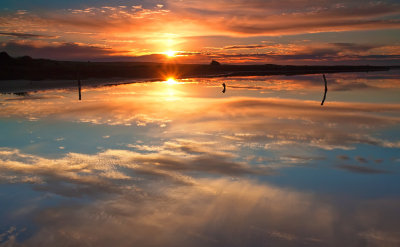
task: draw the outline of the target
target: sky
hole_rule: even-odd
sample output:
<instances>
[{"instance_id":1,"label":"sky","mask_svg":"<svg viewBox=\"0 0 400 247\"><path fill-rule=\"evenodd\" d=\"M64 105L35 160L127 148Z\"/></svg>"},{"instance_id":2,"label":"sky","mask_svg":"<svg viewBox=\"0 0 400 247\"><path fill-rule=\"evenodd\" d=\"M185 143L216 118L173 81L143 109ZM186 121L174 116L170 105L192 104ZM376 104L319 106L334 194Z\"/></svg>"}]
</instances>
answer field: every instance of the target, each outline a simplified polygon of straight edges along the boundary
<instances>
[{"instance_id":1,"label":"sky","mask_svg":"<svg viewBox=\"0 0 400 247\"><path fill-rule=\"evenodd\" d=\"M370 1L362 0L347 1L329 0L308 1L304 0L283 0L279 1L257 0L142 0L127 0L109 1L105 0L67 1L45 0L2 0L0 4L0 51L5 51L15 57L27 55L37 58L80 61L136 61L155 62L208 63L213 59L222 63L241 64L310 64L333 65L337 64L356 65L400 65L400 2L393 0Z\"/></svg>"}]
</instances>

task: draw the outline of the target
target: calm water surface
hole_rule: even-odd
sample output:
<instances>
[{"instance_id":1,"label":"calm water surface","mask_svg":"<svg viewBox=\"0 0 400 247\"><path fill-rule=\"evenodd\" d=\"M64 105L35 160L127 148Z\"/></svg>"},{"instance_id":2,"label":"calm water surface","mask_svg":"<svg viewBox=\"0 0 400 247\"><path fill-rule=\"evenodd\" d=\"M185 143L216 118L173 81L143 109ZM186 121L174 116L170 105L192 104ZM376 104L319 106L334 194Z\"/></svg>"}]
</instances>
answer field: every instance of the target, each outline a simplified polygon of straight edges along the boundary
<instances>
[{"instance_id":1,"label":"calm water surface","mask_svg":"<svg viewBox=\"0 0 400 247\"><path fill-rule=\"evenodd\" d=\"M400 246L400 71L391 72L327 74L329 92L324 106L320 105L323 95L324 85L321 75L172 80L165 82L148 82L92 87L82 82L82 100L78 101L78 87L37 91L26 89L24 94L1 94L0 102L0 246ZM222 83L226 84L226 92L222 93Z\"/></svg>"}]
</instances>

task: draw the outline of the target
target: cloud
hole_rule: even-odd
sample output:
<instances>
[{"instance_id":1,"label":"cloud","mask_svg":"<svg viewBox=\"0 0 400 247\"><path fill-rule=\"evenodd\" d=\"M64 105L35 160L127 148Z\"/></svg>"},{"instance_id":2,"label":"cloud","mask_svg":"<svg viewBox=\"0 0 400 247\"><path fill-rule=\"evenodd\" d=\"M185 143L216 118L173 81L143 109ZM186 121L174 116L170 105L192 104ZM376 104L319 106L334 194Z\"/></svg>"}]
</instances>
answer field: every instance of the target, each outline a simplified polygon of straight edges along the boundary
<instances>
[{"instance_id":1,"label":"cloud","mask_svg":"<svg viewBox=\"0 0 400 247\"><path fill-rule=\"evenodd\" d=\"M58 37L56 36L43 35L35 34L26 33L8 32L0 32L0 36L11 36L19 38L27 39L31 38L46 39L54 39Z\"/></svg>"},{"instance_id":2,"label":"cloud","mask_svg":"<svg viewBox=\"0 0 400 247\"><path fill-rule=\"evenodd\" d=\"M337 165L336 167L340 169L355 173L366 174L380 174L391 173L390 171L377 169L363 166L351 165L345 164L341 164L343 165Z\"/></svg>"},{"instance_id":3,"label":"cloud","mask_svg":"<svg viewBox=\"0 0 400 247\"><path fill-rule=\"evenodd\" d=\"M380 47L379 45L368 45L364 44L346 43L331 43L335 46L341 50L347 51L358 52L363 52Z\"/></svg>"},{"instance_id":4,"label":"cloud","mask_svg":"<svg viewBox=\"0 0 400 247\"><path fill-rule=\"evenodd\" d=\"M84 59L84 60L102 57L107 57L113 54L115 52L108 48L96 47L97 46L82 45L75 43L63 43L52 45L36 45L33 43L25 43L9 42L0 44L0 48L10 53L11 55L16 56L28 55L37 58L47 58L63 60L76 59Z\"/></svg>"},{"instance_id":5,"label":"cloud","mask_svg":"<svg viewBox=\"0 0 400 247\"><path fill-rule=\"evenodd\" d=\"M250 53L237 53L233 54L220 52L214 52L197 55L193 55L176 59L177 62L182 63L208 63L213 59L223 63L232 64L259 64L272 63L281 64L304 65L377 65L387 66L388 65L396 65L400 60L400 55L396 54L372 55L362 54L362 52L357 50L349 50L337 48L333 48L329 46L325 48L312 48L313 44L308 47L300 47L292 46L293 50L263 51L258 51L254 50ZM369 53L373 51L372 49Z\"/></svg>"},{"instance_id":6,"label":"cloud","mask_svg":"<svg viewBox=\"0 0 400 247\"><path fill-rule=\"evenodd\" d=\"M228 50L245 49L250 49L261 48L265 48L269 46L267 45L260 45L254 44L256 45L236 45L230 46L226 46L222 49Z\"/></svg>"},{"instance_id":7,"label":"cloud","mask_svg":"<svg viewBox=\"0 0 400 247\"><path fill-rule=\"evenodd\" d=\"M277 35L293 33L338 31L366 29L395 28L399 26L399 21L394 17L399 14L400 9L399 5L391 1L379 2L373 2L366 4L361 1L355 1L347 3L340 3L337 1L325 1L311 5L305 1L295 1L286 0L276 3L257 1L245 1L241 0L233 2L225 0L214 1L211 3L201 3L197 0L181 2L181 1L173 0L169 2L173 11L180 11L193 18L203 18L210 23L213 22L214 26L237 35Z\"/></svg>"},{"instance_id":8,"label":"cloud","mask_svg":"<svg viewBox=\"0 0 400 247\"><path fill-rule=\"evenodd\" d=\"M208 62L212 59L218 59L232 63L287 63L300 62L305 63L320 62L354 63L358 61L380 64L399 62L398 48L393 44L372 44L367 41L359 44L348 42L336 42L326 43L315 40L302 50L298 42L277 44L255 44L253 40L248 44L241 44L229 45L229 39L253 36L259 38L267 36L276 36L295 34L398 28L400 24L397 16L400 12L399 4L393 1L365 2L360 1L344 3L331 0L311 5L305 1L295 1L285 0L278 3L239 0L234 2L221 0L206 3L197 0L189 1L168 0L161 9L155 2L151 8L151 3L141 6L91 6L86 8L57 10L38 13L30 12L23 15L9 15L0 17L0 22L7 23L2 32L13 37L33 38L38 31L48 37L59 37L59 42L72 43L83 43L93 47L99 47L99 43L112 50L112 53L100 52L101 58L122 59L126 62L126 56L130 56L132 60L161 61L161 57L147 57L153 54L163 52L169 49L180 50L182 55L187 55L176 60L193 63ZM220 47L215 47L212 37L225 37ZM222 51L229 53L246 49L249 53L231 54L218 53ZM211 49L205 44L211 42L216 50ZM88 54L88 58L93 58L92 54Z\"/></svg>"},{"instance_id":9,"label":"cloud","mask_svg":"<svg viewBox=\"0 0 400 247\"><path fill-rule=\"evenodd\" d=\"M282 156L281 159L283 161L285 161L289 163L297 163L295 164L308 163L313 161L324 160L325 158L326 157L317 156L313 156L295 155L285 155L287 156Z\"/></svg>"}]
</instances>

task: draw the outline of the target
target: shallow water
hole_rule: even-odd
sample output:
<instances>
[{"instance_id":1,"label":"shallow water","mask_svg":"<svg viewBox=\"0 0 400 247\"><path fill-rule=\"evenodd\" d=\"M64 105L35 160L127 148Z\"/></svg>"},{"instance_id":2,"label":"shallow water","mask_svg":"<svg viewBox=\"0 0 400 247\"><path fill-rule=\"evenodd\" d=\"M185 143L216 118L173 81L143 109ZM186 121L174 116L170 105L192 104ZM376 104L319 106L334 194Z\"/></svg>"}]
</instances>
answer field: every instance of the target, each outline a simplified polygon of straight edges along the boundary
<instances>
[{"instance_id":1,"label":"shallow water","mask_svg":"<svg viewBox=\"0 0 400 247\"><path fill-rule=\"evenodd\" d=\"M341 246L400 246L400 151L400 71L387 72L327 74L328 92L325 104L321 106L324 83L321 75L196 79L92 87L82 82L82 101L78 100L78 88L52 89L34 92L25 87L26 93L0 95L0 245L53 246ZM226 91L222 94L222 83L226 83Z\"/></svg>"}]
</instances>

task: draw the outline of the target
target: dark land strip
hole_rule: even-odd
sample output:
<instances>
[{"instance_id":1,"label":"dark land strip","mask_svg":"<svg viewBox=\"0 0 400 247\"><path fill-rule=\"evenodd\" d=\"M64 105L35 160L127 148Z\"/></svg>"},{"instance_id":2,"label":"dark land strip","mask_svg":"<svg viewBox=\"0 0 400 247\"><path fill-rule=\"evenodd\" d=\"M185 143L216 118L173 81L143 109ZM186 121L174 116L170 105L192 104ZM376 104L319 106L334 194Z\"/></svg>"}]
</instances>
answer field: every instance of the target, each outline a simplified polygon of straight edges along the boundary
<instances>
[{"instance_id":1,"label":"dark land strip","mask_svg":"<svg viewBox=\"0 0 400 247\"><path fill-rule=\"evenodd\" d=\"M31 80L35 81L44 80L76 80L117 78L134 79L159 79L163 80L168 77L173 77L177 79L199 77L197 78L218 77L244 76L285 75L315 74L326 73L353 72L385 71L390 69L390 67L384 66L304 66L282 65L269 64L261 65L222 65L218 63L204 64L185 64L163 63L135 62L83 62L59 61L44 59L33 59L27 56L18 58L13 58L4 52L0 52L0 80Z\"/></svg>"}]
</instances>

